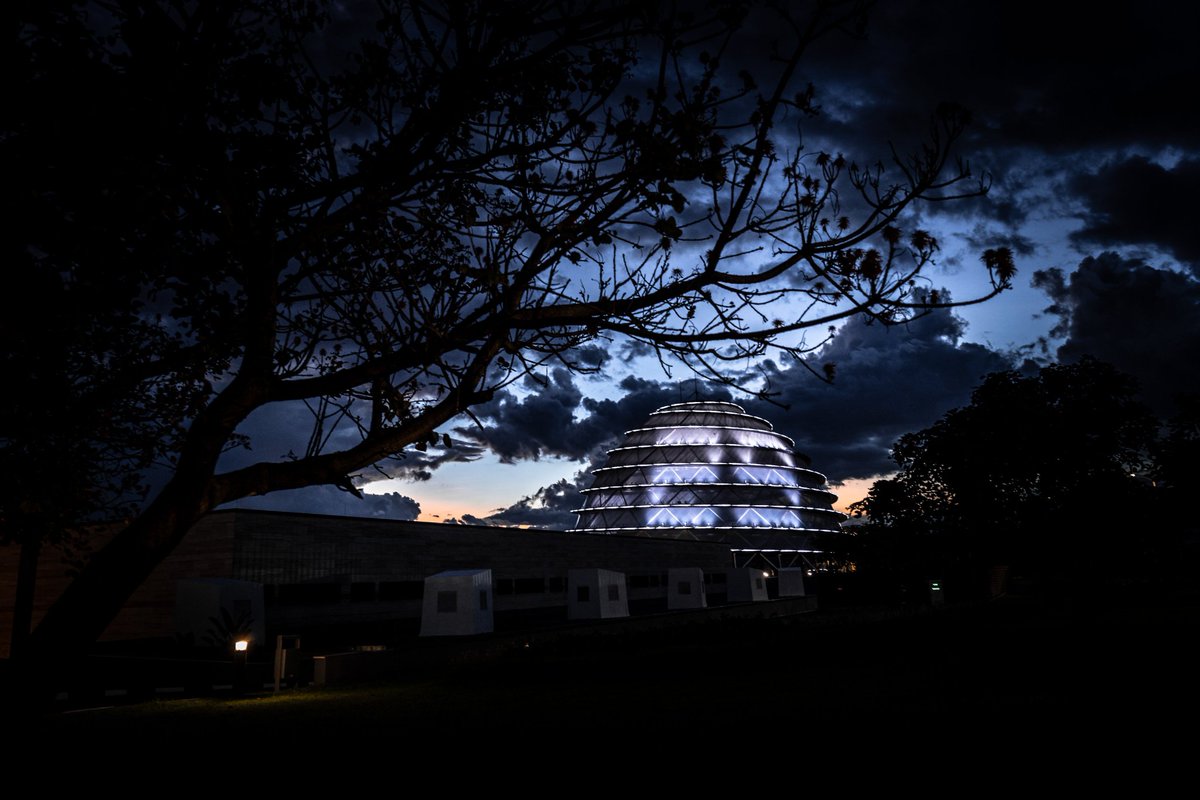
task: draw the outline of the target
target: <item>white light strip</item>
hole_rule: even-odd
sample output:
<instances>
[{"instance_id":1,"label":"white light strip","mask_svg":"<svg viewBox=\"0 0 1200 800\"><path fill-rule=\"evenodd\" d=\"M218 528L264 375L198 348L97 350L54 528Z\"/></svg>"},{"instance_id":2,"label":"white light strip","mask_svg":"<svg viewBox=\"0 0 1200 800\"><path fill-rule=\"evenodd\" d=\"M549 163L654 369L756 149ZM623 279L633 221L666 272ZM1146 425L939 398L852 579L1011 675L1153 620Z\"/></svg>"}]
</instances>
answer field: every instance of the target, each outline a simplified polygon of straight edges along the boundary
<instances>
[{"instance_id":1,"label":"white light strip","mask_svg":"<svg viewBox=\"0 0 1200 800\"><path fill-rule=\"evenodd\" d=\"M681 482L675 483L619 484L608 486L595 486L579 491L583 494L600 491L617 491L625 489L662 488L689 487L701 488L712 487L751 487L767 489L797 489L807 492L823 494L836 497L835 493L828 490L808 487L801 484L732 483L720 482Z\"/></svg>"},{"instance_id":2,"label":"white light strip","mask_svg":"<svg viewBox=\"0 0 1200 800\"><path fill-rule=\"evenodd\" d=\"M785 553L822 553L827 552L822 550L800 549L757 548L730 548L731 552L762 552Z\"/></svg>"},{"instance_id":3,"label":"white light strip","mask_svg":"<svg viewBox=\"0 0 1200 800\"><path fill-rule=\"evenodd\" d=\"M652 412L650 416L675 413L680 414L709 413L748 418L760 421L764 423L768 426L768 430L774 430L773 426L771 422L761 417L747 413L740 406L730 403L724 404L738 409L737 412L721 410L714 410L710 409L702 410L697 409L679 410L675 410L677 405L693 405L693 403L671 405Z\"/></svg>"},{"instance_id":4,"label":"white light strip","mask_svg":"<svg viewBox=\"0 0 1200 800\"><path fill-rule=\"evenodd\" d=\"M690 429L720 431L741 431L785 439L789 444L790 449L794 449L795 441L787 436L776 432L769 428L765 430L761 429L735 426L705 425L683 424L679 425L647 427L634 429L624 432L627 437L635 433L669 430L677 430ZM663 444L673 444L671 441ZM713 443L703 442L707 445Z\"/></svg>"},{"instance_id":5,"label":"white light strip","mask_svg":"<svg viewBox=\"0 0 1200 800\"><path fill-rule=\"evenodd\" d=\"M593 470L592 474L620 469L635 469L652 467L729 466L761 467L775 469L780 469L806 473L819 477L822 484L827 483L826 475L804 467L753 462L708 462L690 461L688 462L650 462L608 466L598 468Z\"/></svg>"},{"instance_id":6,"label":"white light strip","mask_svg":"<svg viewBox=\"0 0 1200 800\"><path fill-rule=\"evenodd\" d=\"M568 529L564 532L577 532L592 533L616 531L652 531L697 529L702 530L733 530L749 532L759 534L767 534L779 532L799 532L841 534L840 530L824 528L797 528L738 526L719 526L681 525L679 526L655 526L588 528Z\"/></svg>"},{"instance_id":7,"label":"white light strip","mask_svg":"<svg viewBox=\"0 0 1200 800\"><path fill-rule=\"evenodd\" d=\"M740 426L713 424L677 424L679 425L653 426L637 428L626 431L624 435L628 436L634 433L667 430L690 429L704 429L736 431L745 431L770 434L794 441L788 437L775 431L769 427L764 429Z\"/></svg>"},{"instance_id":8,"label":"white light strip","mask_svg":"<svg viewBox=\"0 0 1200 800\"><path fill-rule=\"evenodd\" d=\"M669 442L664 444L627 445L607 450L606 455L611 455L615 453L627 450L644 449L665 449L675 447L711 447L757 449L780 452L795 455L793 448L777 447L772 447L764 445L751 445L739 444L731 442L723 443L687 442L673 443Z\"/></svg>"},{"instance_id":9,"label":"white light strip","mask_svg":"<svg viewBox=\"0 0 1200 800\"><path fill-rule=\"evenodd\" d=\"M597 512L636 509L661 508L686 509L729 508L743 508L750 510L761 508L784 509L806 511L813 511L848 518L846 514L828 508L775 504L741 503L703 503L687 504L655 503L651 504L612 505L589 507L573 510L569 513Z\"/></svg>"}]
</instances>

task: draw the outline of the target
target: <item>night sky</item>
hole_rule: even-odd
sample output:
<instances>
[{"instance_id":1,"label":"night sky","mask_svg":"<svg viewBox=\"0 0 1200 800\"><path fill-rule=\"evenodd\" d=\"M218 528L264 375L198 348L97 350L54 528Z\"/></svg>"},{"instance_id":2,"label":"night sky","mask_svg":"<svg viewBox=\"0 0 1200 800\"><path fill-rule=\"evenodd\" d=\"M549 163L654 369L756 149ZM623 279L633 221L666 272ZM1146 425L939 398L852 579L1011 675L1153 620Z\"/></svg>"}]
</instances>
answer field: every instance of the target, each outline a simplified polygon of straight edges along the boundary
<instances>
[{"instance_id":1,"label":"night sky","mask_svg":"<svg viewBox=\"0 0 1200 800\"><path fill-rule=\"evenodd\" d=\"M884 2L874 9L864 36L825 39L809 55L800 81L814 83L821 116L778 128L782 139L871 161L920 134L937 103L953 100L972 111L973 123L956 153L992 180L988 196L921 208L920 222L942 242L939 264L925 277L958 300L980 294L987 283L979 256L986 248L1011 247L1019 267L1013 290L983 305L938 312L902 328L848 322L812 358L812 365L837 364L834 384L821 383L802 365L772 361L744 367L748 381L767 374L777 405L722 388L695 384L684 367L663 375L656 360L618 340L597 342L580 355L601 371L586 377L551 368L498 394L493 401L453 426L453 448L412 454L389 471L393 479L364 470L367 498L360 501L330 486L246 500L245 506L330 513L570 528L587 474L619 436L664 403L704 398L732 400L772 422L831 479L846 502L862 496L873 477L890 471L889 446L901 434L925 427L965 401L984 373L1095 356L1137 377L1145 400L1161 415L1170 415L1175 393L1200 389L1200 227L1190 216L1200 196L1200 116L1195 99L1200 60L1194 43L1198 12L1179 3L1139 2L1107 15L1098 5L1015 2ZM244 430L254 436L254 453L231 455L228 464L288 448L306 410L281 408L253 416ZM767 54L771 31L752 29L735 57L750 66Z\"/></svg>"}]
</instances>

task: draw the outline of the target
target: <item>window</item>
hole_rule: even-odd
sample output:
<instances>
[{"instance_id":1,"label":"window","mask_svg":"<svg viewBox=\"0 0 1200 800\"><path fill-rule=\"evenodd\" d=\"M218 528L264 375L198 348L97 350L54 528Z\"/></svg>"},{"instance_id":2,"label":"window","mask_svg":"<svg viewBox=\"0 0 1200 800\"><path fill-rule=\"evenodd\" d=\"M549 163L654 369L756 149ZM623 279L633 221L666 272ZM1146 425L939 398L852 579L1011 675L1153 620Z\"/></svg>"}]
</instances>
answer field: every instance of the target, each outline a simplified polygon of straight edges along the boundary
<instances>
[{"instance_id":1,"label":"window","mask_svg":"<svg viewBox=\"0 0 1200 800\"><path fill-rule=\"evenodd\" d=\"M516 594L539 594L545 592L545 579L540 577L534 578L516 578L514 588Z\"/></svg>"},{"instance_id":2,"label":"window","mask_svg":"<svg viewBox=\"0 0 1200 800\"><path fill-rule=\"evenodd\" d=\"M424 580L414 581L391 581L379 583L377 596L379 601L390 602L409 600L421 600L424 595Z\"/></svg>"},{"instance_id":3,"label":"window","mask_svg":"<svg viewBox=\"0 0 1200 800\"><path fill-rule=\"evenodd\" d=\"M341 586L336 583L310 583L308 584L281 584L278 588L278 599L281 604L331 604L341 602Z\"/></svg>"},{"instance_id":4,"label":"window","mask_svg":"<svg viewBox=\"0 0 1200 800\"><path fill-rule=\"evenodd\" d=\"M690 581L678 581L678 594L683 595L690 595L692 592L692 587Z\"/></svg>"},{"instance_id":5,"label":"window","mask_svg":"<svg viewBox=\"0 0 1200 800\"><path fill-rule=\"evenodd\" d=\"M756 578L755 582L756 588L757 589L761 590L763 587L763 582L762 578Z\"/></svg>"},{"instance_id":6,"label":"window","mask_svg":"<svg viewBox=\"0 0 1200 800\"><path fill-rule=\"evenodd\" d=\"M452 590L450 591L438 591L437 596L437 613L455 613L457 610L457 592Z\"/></svg>"},{"instance_id":7,"label":"window","mask_svg":"<svg viewBox=\"0 0 1200 800\"><path fill-rule=\"evenodd\" d=\"M480 610L488 610L488 592L485 590L481 590L479 593L479 606Z\"/></svg>"},{"instance_id":8,"label":"window","mask_svg":"<svg viewBox=\"0 0 1200 800\"><path fill-rule=\"evenodd\" d=\"M577 601L581 603L589 602L590 598L590 587L586 586L577 586Z\"/></svg>"},{"instance_id":9,"label":"window","mask_svg":"<svg viewBox=\"0 0 1200 800\"><path fill-rule=\"evenodd\" d=\"M620 600L620 595L619 586L616 584L610 584L608 587L608 600L614 602Z\"/></svg>"}]
</instances>

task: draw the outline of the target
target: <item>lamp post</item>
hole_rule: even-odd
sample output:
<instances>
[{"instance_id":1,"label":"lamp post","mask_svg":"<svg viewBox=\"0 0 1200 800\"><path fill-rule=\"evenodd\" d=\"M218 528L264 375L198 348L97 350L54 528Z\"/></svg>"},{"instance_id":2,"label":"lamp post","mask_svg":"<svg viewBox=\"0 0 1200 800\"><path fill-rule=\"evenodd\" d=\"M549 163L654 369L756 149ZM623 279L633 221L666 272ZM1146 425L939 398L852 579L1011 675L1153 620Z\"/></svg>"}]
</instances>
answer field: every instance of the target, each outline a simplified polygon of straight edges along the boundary
<instances>
[{"instance_id":1,"label":"lamp post","mask_svg":"<svg viewBox=\"0 0 1200 800\"><path fill-rule=\"evenodd\" d=\"M240 694L244 691L246 682L246 667L248 652L249 642L248 638L243 637L234 641L234 665L233 690L235 694Z\"/></svg>"}]
</instances>

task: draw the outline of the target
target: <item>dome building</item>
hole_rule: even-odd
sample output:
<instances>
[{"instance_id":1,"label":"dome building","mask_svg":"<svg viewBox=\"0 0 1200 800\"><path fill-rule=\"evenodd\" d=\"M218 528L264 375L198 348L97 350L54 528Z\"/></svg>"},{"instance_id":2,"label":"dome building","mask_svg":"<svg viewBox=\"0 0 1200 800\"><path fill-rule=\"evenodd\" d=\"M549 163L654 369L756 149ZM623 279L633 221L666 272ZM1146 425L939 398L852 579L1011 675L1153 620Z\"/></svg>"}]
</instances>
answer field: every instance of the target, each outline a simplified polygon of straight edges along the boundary
<instances>
[{"instance_id":1,"label":"dome building","mask_svg":"<svg viewBox=\"0 0 1200 800\"><path fill-rule=\"evenodd\" d=\"M578 510L577 532L717 541L728 543L737 564L782 567L809 565L832 544L846 515L832 509L836 496L826 488L826 476L809 468L809 458L795 451L792 439L774 431L771 423L730 402L704 401L666 405L651 414L643 427L626 432L623 444L609 451L606 465L594 471L594 484L584 491L586 504Z\"/></svg>"}]
</instances>

